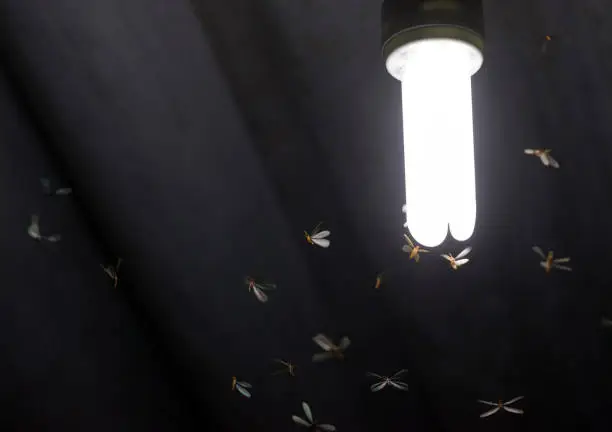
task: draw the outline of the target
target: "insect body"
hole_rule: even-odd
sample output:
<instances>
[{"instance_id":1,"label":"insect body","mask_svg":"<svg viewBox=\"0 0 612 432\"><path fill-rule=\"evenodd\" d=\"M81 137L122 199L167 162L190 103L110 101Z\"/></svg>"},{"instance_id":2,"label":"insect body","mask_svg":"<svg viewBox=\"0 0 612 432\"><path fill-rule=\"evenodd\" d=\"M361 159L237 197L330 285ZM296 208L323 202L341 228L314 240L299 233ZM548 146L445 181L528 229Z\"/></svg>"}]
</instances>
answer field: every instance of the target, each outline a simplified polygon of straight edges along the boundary
<instances>
[{"instance_id":1,"label":"insect body","mask_svg":"<svg viewBox=\"0 0 612 432\"><path fill-rule=\"evenodd\" d=\"M559 168L560 167L558 163L550 154L552 150L550 149L524 149L525 154L532 155L539 157L543 165L547 167Z\"/></svg>"},{"instance_id":2,"label":"insect body","mask_svg":"<svg viewBox=\"0 0 612 432\"><path fill-rule=\"evenodd\" d=\"M553 251L549 251L547 255L545 255L540 247L534 246L532 249L544 260L539 263L545 270L548 274L553 268L566 271L571 271L571 268L567 266L561 265L558 263L566 263L570 261L569 257L564 258L560 258L554 259L554 255Z\"/></svg>"},{"instance_id":3,"label":"insect body","mask_svg":"<svg viewBox=\"0 0 612 432\"><path fill-rule=\"evenodd\" d=\"M467 247L458 254L457 257L454 257L450 254L442 254L441 256L450 262L450 265L453 270L457 270L461 266L469 262L469 259L463 257L468 255L471 251L471 247Z\"/></svg>"},{"instance_id":4,"label":"insect body","mask_svg":"<svg viewBox=\"0 0 612 432\"><path fill-rule=\"evenodd\" d=\"M399 390L408 391L408 385L398 379L407 370L402 369L390 377L383 376L373 373L368 372L367 375L379 379L378 382L371 385L370 388L372 392L376 392L383 389L389 385Z\"/></svg>"},{"instance_id":5,"label":"insect body","mask_svg":"<svg viewBox=\"0 0 612 432\"><path fill-rule=\"evenodd\" d=\"M118 257L117 264L114 266L110 265L106 267L102 265L101 266L101 267L107 275L107 276L113 280L113 284L114 288L116 288L118 283L118 272L123 259L119 258Z\"/></svg>"},{"instance_id":6,"label":"insect body","mask_svg":"<svg viewBox=\"0 0 612 432\"><path fill-rule=\"evenodd\" d=\"M321 224L320 222L313 230L309 233L305 231L304 232L305 237L308 243L312 245L316 245L321 247L326 248L330 246L330 240L326 238L331 234L329 230L320 231L319 228Z\"/></svg>"},{"instance_id":7,"label":"insect body","mask_svg":"<svg viewBox=\"0 0 612 432\"><path fill-rule=\"evenodd\" d=\"M285 368L275 372L272 374L274 375L286 372L291 376L295 376L294 372L296 367L296 365L290 362L287 362L283 360L279 359L275 359L274 361L283 365Z\"/></svg>"},{"instance_id":8,"label":"insect body","mask_svg":"<svg viewBox=\"0 0 612 432\"><path fill-rule=\"evenodd\" d=\"M407 243L407 244L403 245L402 250L405 252L410 254L408 259L414 259L418 263L420 258L419 253L429 253L429 251L423 248L419 245L415 245L408 235L404 234L404 237Z\"/></svg>"},{"instance_id":9,"label":"insect body","mask_svg":"<svg viewBox=\"0 0 612 432\"><path fill-rule=\"evenodd\" d=\"M339 345L335 345L328 337L323 334L317 334L313 339L314 342L322 348L325 352L314 354L312 360L316 362L326 360L331 358L335 358L340 360L344 358L344 352L350 344L350 339L346 336L341 339Z\"/></svg>"},{"instance_id":10,"label":"insect body","mask_svg":"<svg viewBox=\"0 0 612 432\"><path fill-rule=\"evenodd\" d=\"M502 409L508 412L521 415L525 412L519 409L508 406L524 398L523 396L519 396L508 401L504 403L500 400L496 403L482 400L477 401L481 403L487 405L496 407L486 412L481 414L480 417L483 418L490 416L496 413Z\"/></svg>"}]
</instances>

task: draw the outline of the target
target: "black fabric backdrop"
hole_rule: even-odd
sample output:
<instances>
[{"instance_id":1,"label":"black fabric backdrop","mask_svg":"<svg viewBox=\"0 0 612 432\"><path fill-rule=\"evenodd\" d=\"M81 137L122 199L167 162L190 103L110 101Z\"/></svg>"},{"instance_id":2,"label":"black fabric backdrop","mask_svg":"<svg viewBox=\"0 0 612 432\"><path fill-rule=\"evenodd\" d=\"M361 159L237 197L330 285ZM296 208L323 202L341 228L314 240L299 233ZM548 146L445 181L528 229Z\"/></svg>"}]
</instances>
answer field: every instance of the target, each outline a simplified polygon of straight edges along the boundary
<instances>
[{"instance_id":1,"label":"black fabric backdrop","mask_svg":"<svg viewBox=\"0 0 612 432\"><path fill-rule=\"evenodd\" d=\"M35 431L98 430L299 430L290 415L301 415L300 401L308 401L316 417L344 431L574 430L609 431L612 427L612 330L601 327L601 316L612 317L609 243L612 238L612 10L607 0L484 1L487 42L484 67L473 83L478 217L470 263L455 273L436 255L462 247L450 241L417 264L402 253L403 174L400 87L385 71L380 55L380 1L164 0L0 0L2 67L0 75L0 259L0 424L3 430ZM318 332L352 339L345 360L314 364L310 358L318 349L311 339ZM572 259L573 273L544 274L531 247L536 244ZM370 392L367 371L388 375L404 367L410 391ZM483 420L477 399L504 400L520 395L524 416L501 413ZM259 304L242 280L248 275L278 283L267 304ZM332 231L330 249L308 246L302 234L321 221ZM39 214L42 234L61 233L60 243L35 242L26 233L31 214ZM562 168L546 169L523 148L551 147ZM75 189L72 196L44 196L40 176ZM275 375L274 357L297 362L296 376ZM231 376L253 383L251 400L231 391ZM117 290L99 266L113 263L123 257ZM545 34L554 35L544 55L540 50ZM372 285L381 270L385 281L378 291Z\"/></svg>"}]
</instances>

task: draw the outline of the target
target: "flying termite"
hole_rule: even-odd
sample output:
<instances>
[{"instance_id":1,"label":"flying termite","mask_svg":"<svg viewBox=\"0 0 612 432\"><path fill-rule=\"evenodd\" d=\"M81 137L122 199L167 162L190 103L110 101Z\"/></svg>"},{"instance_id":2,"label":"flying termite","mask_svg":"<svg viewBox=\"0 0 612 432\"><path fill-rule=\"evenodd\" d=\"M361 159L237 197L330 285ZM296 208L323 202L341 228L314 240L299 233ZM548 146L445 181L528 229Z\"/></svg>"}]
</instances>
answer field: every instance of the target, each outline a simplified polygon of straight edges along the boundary
<instances>
[{"instance_id":1,"label":"flying termite","mask_svg":"<svg viewBox=\"0 0 612 432\"><path fill-rule=\"evenodd\" d=\"M350 339L346 336L341 339L339 345L335 345L326 335L322 334L317 334L313 339L314 342L322 348L325 352L314 354L312 360L315 362L317 362L333 358L341 360L344 358L344 352L350 344Z\"/></svg>"},{"instance_id":2,"label":"flying termite","mask_svg":"<svg viewBox=\"0 0 612 432\"><path fill-rule=\"evenodd\" d=\"M450 262L450 265L453 270L457 270L459 267L464 265L469 262L469 259L465 258L470 252L472 248L471 247L467 247L459 253L455 258L450 254L442 254L441 256Z\"/></svg>"},{"instance_id":3,"label":"flying termite","mask_svg":"<svg viewBox=\"0 0 612 432\"><path fill-rule=\"evenodd\" d=\"M326 248L330 246L330 240L326 238L331 234L329 230L320 231L320 225L322 224L321 222L310 232L304 231L304 234L307 241L309 243L312 245L316 245L321 247Z\"/></svg>"},{"instance_id":4,"label":"flying termite","mask_svg":"<svg viewBox=\"0 0 612 432\"><path fill-rule=\"evenodd\" d=\"M253 291L254 295L260 302L265 303L268 301L268 296L264 291L272 290L276 289L276 284L265 283L261 283L255 282L255 280L249 277L245 278L245 282L248 286L249 291Z\"/></svg>"},{"instance_id":5,"label":"flying termite","mask_svg":"<svg viewBox=\"0 0 612 432\"><path fill-rule=\"evenodd\" d=\"M550 273L551 269L557 269L567 271L573 270L569 266L559 265L559 263L566 263L570 261L570 257L560 258L554 259L554 255L553 251L549 251L547 255L545 255L540 247L536 246L532 248L544 261L540 261L540 266L545 269L546 273Z\"/></svg>"},{"instance_id":6,"label":"flying termite","mask_svg":"<svg viewBox=\"0 0 612 432\"><path fill-rule=\"evenodd\" d=\"M515 414L522 415L525 411L519 409L508 406L524 398L524 396L519 396L508 401L504 403L501 399L496 403L488 401L480 400L477 401L486 405L494 406L495 408L481 414L480 417L483 418L490 416L496 413L502 409L508 412Z\"/></svg>"},{"instance_id":7,"label":"flying termite","mask_svg":"<svg viewBox=\"0 0 612 432\"><path fill-rule=\"evenodd\" d=\"M535 156L539 158L544 166L548 167L559 168L560 166L559 164L550 154L552 150L550 149L525 149L524 152L526 154Z\"/></svg>"},{"instance_id":8,"label":"flying termite","mask_svg":"<svg viewBox=\"0 0 612 432\"><path fill-rule=\"evenodd\" d=\"M407 253L409 253L409 259L414 259L418 263L420 259L420 253L429 253L430 251L422 248L420 245L415 245L408 235L404 234L404 237L407 243L407 244L403 245L402 250Z\"/></svg>"}]
</instances>

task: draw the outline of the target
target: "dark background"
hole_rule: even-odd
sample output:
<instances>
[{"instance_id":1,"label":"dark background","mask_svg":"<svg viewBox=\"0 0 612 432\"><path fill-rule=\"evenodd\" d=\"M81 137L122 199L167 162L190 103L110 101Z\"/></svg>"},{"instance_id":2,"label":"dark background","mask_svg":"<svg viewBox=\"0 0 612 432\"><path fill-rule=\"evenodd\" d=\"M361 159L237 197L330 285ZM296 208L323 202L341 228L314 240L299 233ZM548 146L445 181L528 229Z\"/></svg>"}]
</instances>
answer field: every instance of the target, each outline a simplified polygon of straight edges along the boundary
<instances>
[{"instance_id":1,"label":"dark background","mask_svg":"<svg viewBox=\"0 0 612 432\"><path fill-rule=\"evenodd\" d=\"M608 0L484 0L486 40L485 63L473 82L478 217L470 263L455 273L436 254L460 249L451 240L417 265L401 252L404 196L400 86L386 73L380 54L380 1L274 0L0 0L0 424L3 431L133 431L137 430L298 431L290 416L301 413L300 401L308 400L318 420L335 424L339 431L540 431L545 430L608 431L612 429L612 330L600 326L601 316L612 316L611 238L612 234L612 9ZM309 359L318 349L310 339L318 332L353 340L345 360L314 364ZM573 273L544 274L531 247L535 244L572 258ZM411 390L370 393L366 370L388 376L403 367ZM503 412L484 420L477 399L508 399L524 394L522 417ZM278 283L267 304L260 304L242 281L246 274ZM308 246L302 234L321 221L333 232L328 250ZM39 214L42 234L61 233L64 239L56 244L35 242L26 233L31 214ZM561 169L547 169L522 149L551 147ZM38 178L46 175L58 186L73 186L73 196L43 196ZM113 263L118 256L124 259L116 291L99 265ZM277 356L297 363L296 377L272 374ZM233 375L254 385L250 401L230 389ZM382 289L373 290L376 273L385 270ZM544 55L540 50L546 34L554 35Z\"/></svg>"}]
</instances>

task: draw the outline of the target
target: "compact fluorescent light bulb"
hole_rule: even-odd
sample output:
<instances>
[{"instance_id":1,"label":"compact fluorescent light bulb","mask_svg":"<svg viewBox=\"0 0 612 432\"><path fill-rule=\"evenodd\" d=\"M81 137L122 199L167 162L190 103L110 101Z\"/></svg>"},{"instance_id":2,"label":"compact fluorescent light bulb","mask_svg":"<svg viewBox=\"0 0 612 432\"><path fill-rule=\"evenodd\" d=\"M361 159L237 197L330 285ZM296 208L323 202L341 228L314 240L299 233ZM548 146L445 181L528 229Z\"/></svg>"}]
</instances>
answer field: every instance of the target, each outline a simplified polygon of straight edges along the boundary
<instances>
[{"instance_id":1,"label":"compact fluorescent light bulb","mask_svg":"<svg viewBox=\"0 0 612 432\"><path fill-rule=\"evenodd\" d=\"M406 206L406 225L416 241L428 247L438 246L446 239L448 229L456 240L464 241L470 238L474 230L476 217L475 177L472 110L471 77L481 67L483 59L481 52L471 44L456 39L437 38L418 40L399 47L388 56L386 66L391 75L401 81L403 122Z\"/></svg>"}]
</instances>

